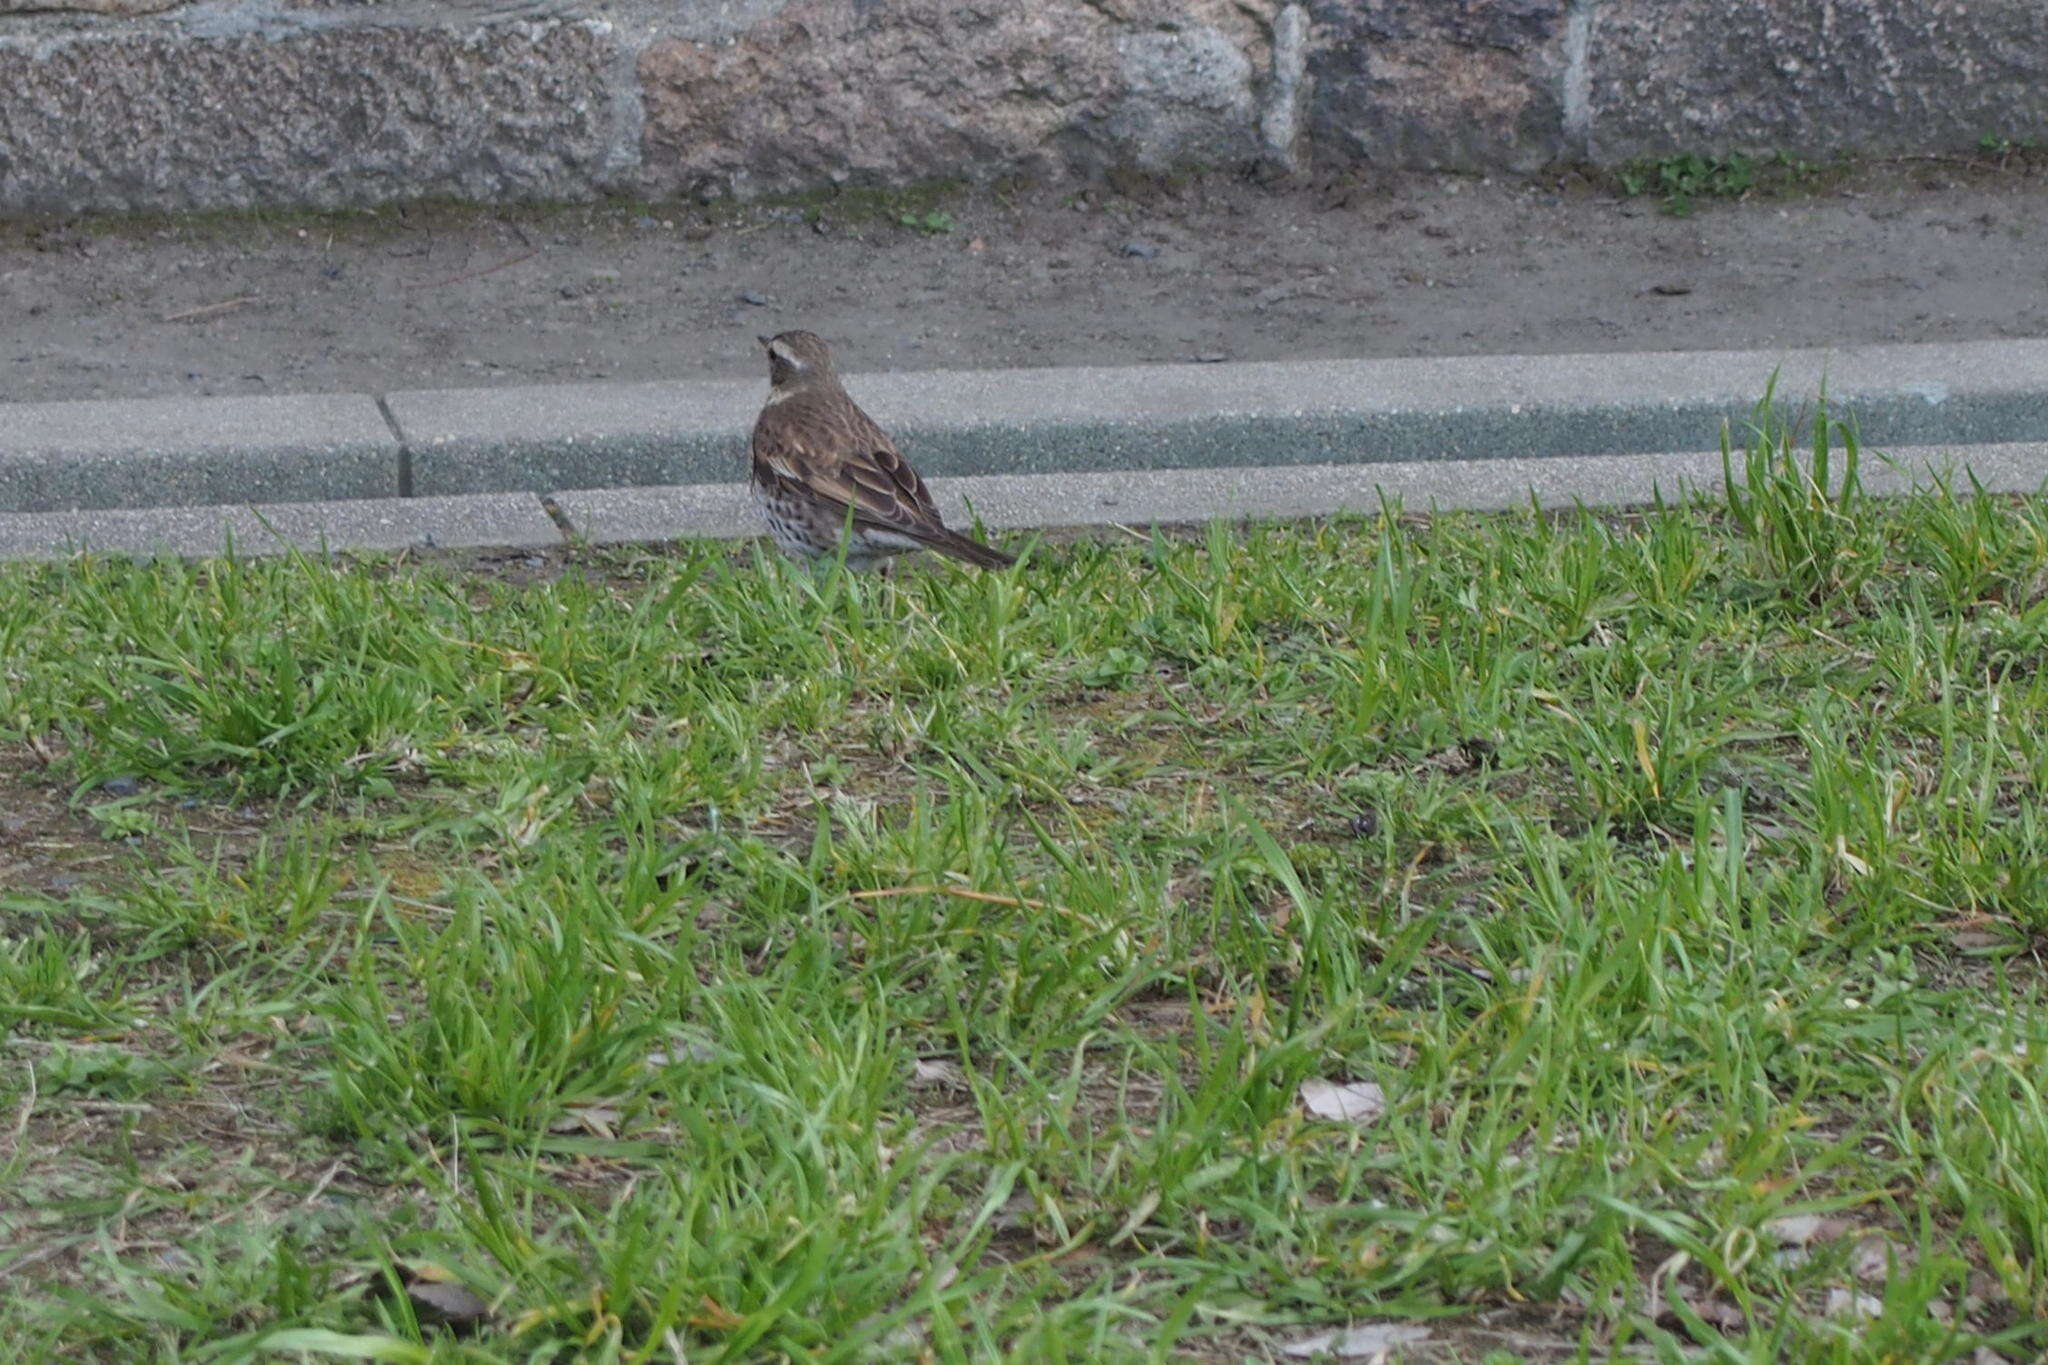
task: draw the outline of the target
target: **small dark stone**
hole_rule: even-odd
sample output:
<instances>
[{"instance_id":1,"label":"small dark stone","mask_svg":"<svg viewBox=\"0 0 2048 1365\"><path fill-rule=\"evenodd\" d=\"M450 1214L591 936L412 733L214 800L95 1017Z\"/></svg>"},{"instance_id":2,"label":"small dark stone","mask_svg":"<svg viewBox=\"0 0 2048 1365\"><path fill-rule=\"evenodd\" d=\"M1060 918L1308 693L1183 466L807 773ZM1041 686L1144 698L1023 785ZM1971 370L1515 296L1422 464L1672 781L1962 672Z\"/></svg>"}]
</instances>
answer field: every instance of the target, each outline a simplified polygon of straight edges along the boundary
<instances>
[{"instance_id":1,"label":"small dark stone","mask_svg":"<svg viewBox=\"0 0 2048 1365\"><path fill-rule=\"evenodd\" d=\"M119 775L107 779L101 783L101 789L109 795L118 798L134 796L140 791L140 780L132 775Z\"/></svg>"},{"instance_id":2,"label":"small dark stone","mask_svg":"<svg viewBox=\"0 0 2048 1365\"><path fill-rule=\"evenodd\" d=\"M1498 747L1493 741L1482 738L1467 738L1460 745L1466 759L1473 767L1484 769L1494 767L1497 761Z\"/></svg>"},{"instance_id":3,"label":"small dark stone","mask_svg":"<svg viewBox=\"0 0 2048 1365\"><path fill-rule=\"evenodd\" d=\"M1361 839L1369 839L1377 836L1379 829L1379 819L1375 810L1367 809L1352 816L1348 823L1349 830L1353 837Z\"/></svg>"},{"instance_id":4,"label":"small dark stone","mask_svg":"<svg viewBox=\"0 0 2048 1365\"><path fill-rule=\"evenodd\" d=\"M1693 290L1691 285L1673 282L1663 282L1651 286L1649 292L1656 295L1669 297L1689 295Z\"/></svg>"},{"instance_id":5,"label":"small dark stone","mask_svg":"<svg viewBox=\"0 0 2048 1365\"><path fill-rule=\"evenodd\" d=\"M1122 244L1120 249L1123 256L1144 259L1150 259L1158 257L1162 249L1157 244L1145 239L1131 239Z\"/></svg>"}]
</instances>

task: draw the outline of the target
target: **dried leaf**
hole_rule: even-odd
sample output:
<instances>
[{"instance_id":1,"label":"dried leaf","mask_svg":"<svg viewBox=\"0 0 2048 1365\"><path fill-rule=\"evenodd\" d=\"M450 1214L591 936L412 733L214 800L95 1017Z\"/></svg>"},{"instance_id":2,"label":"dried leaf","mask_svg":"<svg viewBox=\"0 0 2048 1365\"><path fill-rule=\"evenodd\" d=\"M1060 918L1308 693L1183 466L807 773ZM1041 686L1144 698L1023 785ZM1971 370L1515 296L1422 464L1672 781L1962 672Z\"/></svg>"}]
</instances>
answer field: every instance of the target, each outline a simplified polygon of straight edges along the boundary
<instances>
[{"instance_id":1,"label":"dried leaf","mask_svg":"<svg viewBox=\"0 0 2048 1365\"><path fill-rule=\"evenodd\" d=\"M1696 1302L1674 1285L1670 1302L1660 1305L1654 1314L1656 1322L1663 1327L1681 1329L1689 1324L1688 1314L1701 1323L1722 1332L1731 1334L1743 1331L1747 1325L1744 1315L1736 1305L1726 1300L1710 1297Z\"/></svg>"},{"instance_id":2,"label":"dried leaf","mask_svg":"<svg viewBox=\"0 0 2048 1365\"><path fill-rule=\"evenodd\" d=\"M459 1277L451 1270L435 1262L427 1261L417 1261L405 1265L409 1278L414 1281L433 1283L459 1283Z\"/></svg>"},{"instance_id":3,"label":"dried leaf","mask_svg":"<svg viewBox=\"0 0 2048 1365\"><path fill-rule=\"evenodd\" d=\"M929 1353L924 1350L927 1337L927 1331L921 1320L902 1324L883 1335L877 1344L885 1354L883 1358L914 1360L928 1358Z\"/></svg>"},{"instance_id":4,"label":"dried leaf","mask_svg":"<svg viewBox=\"0 0 2048 1365\"><path fill-rule=\"evenodd\" d=\"M1383 1116L1387 1106L1384 1091L1377 1083L1367 1081L1343 1083L1314 1079L1301 1084L1298 1095L1306 1109L1317 1117L1364 1127Z\"/></svg>"},{"instance_id":5,"label":"dried leaf","mask_svg":"<svg viewBox=\"0 0 2048 1365\"><path fill-rule=\"evenodd\" d=\"M1325 1332L1281 1347L1282 1355L1295 1358L1308 1358L1326 1354L1340 1359L1383 1356L1396 1348L1418 1345L1430 1339L1431 1329L1414 1323L1384 1322L1359 1325L1339 1331Z\"/></svg>"},{"instance_id":6,"label":"dried leaf","mask_svg":"<svg viewBox=\"0 0 2048 1365\"><path fill-rule=\"evenodd\" d=\"M1847 1219L1808 1213L1783 1217L1771 1220L1764 1225L1764 1231L1782 1247L1806 1247L1818 1242L1833 1240L1854 1229L1854 1223Z\"/></svg>"},{"instance_id":7,"label":"dried leaf","mask_svg":"<svg viewBox=\"0 0 2048 1365\"><path fill-rule=\"evenodd\" d=\"M488 1316L490 1310L487 1302L464 1285L454 1281L416 1279L407 1285L407 1296L426 1318L453 1327L472 1326Z\"/></svg>"},{"instance_id":8,"label":"dried leaf","mask_svg":"<svg viewBox=\"0 0 2048 1365\"><path fill-rule=\"evenodd\" d=\"M958 1064L945 1059L916 1059L913 1064L913 1082L918 1085L964 1089L968 1087L967 1075Z\"/></svg>"},{"instance_id":9,"label":"dried leaf","mask_svg":"<svg viewBox=\"0 0 2048 1365\"><path fill-rule=\"evenodd\" d=\"M1897 1244L1882 1235L1872 1234L1861 1239L1857 1244L1851 1257L1850 1268L1853 1275L1864 1282L1881 1282L1889 1277L1894 1266L1902 1268L1909 1264L1912 1258L1911 1249Z\"/></svg>"},{"instance_id":10,"label":"dried leaf","mask_svg":"<svg viewBox=\"0 0 2048 1365\"><path fill-rule=\"evenodd\" d=\"M542 804L550 789L548 784L541 784L530 795L518 815L507 822L506 837L514 845L521 848L530 847L538 841L550 821L550 817L542 810Z\"/></svg>"},{"instance_id":11,"label":"dried leaf","mask_svg":"<svg viewBox=\"0 0 2048 1365\"><path fill-rule=\"evenodd\" d=\"M563 1134L585 1131L602 1138L615 1137L621 1114L619 1110L605 1106L570 1107L549 1123L550 1133Z\"/></svg>"},{"instance_id":12,"label":"dried leaf","mask_svg":"<svg viewBox=\"0 0 2048 1365\"><path fill-rule=\"evenodd\" d=\"M720 1304L709 1295L700 1295L699 1311L688 1318L690 1326L711 1330L730 1331L745 1325L747 1319Z\"/></svg>"},{"instance_id":13,"label":"dried leaf","mask_svg":"<svg viewBox=\"0 0 2048 1365\"><path fill-rule=\"evenodd\" d=\"M1123 1224L1108 1242L1109 1247L1119 1245L1137 1232L1157 1209L1161 1201L1161 1192L1155 1189L1147 1192L1133 1209Z\"/></svg>"}]
</instances>

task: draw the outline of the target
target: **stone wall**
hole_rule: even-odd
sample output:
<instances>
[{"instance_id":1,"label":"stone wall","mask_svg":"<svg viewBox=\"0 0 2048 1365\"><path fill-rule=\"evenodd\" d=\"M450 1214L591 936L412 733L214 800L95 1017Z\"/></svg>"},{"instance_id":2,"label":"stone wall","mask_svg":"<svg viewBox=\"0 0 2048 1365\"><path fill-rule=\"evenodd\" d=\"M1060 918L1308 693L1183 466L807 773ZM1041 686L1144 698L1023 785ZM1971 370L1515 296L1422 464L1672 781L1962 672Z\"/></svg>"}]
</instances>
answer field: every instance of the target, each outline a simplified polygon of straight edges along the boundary
<instances>
[{"instance_id":1,"label":"stone wall","mask_svg":"<svg viewBox=\"0 0 2048 1365\"><path fill-rule=\"evenodd\" d=\"M1558 162L1614 163L1673 151L1786 150L1806 154L1966 150L1983 137L2048 134L2048 1L2034 0L528 0L0 0L0 212L351 205L427 195L492 200L575 199L604 194L742 194L949 177L1090 175L1115 166L1298 169L1307 164L1527 172Z\"/></svg>"}]
</instances>

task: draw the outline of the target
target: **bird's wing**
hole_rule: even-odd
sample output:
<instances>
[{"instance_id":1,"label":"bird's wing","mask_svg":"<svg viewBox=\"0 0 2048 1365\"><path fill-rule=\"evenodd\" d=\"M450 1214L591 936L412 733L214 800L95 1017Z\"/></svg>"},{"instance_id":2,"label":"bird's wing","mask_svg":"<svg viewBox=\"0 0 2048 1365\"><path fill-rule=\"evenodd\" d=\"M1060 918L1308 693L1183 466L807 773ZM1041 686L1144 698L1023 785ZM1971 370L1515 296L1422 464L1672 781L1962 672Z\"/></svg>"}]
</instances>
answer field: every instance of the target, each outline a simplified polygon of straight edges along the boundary
<instances>
[{"instance_id":1,"label":"bird's wing","mask_svg":"<svg viewBox=\"0 0 2048 1365\"><path fill-rule=\"evenodd\" d=\"M799 489L841 510L852 507L855 524L891 531L925 541L949 536L923 480L873 421L849 402L835 420L814 409L797 420L775 421L773 409L756 428L753 440L753 458L757 476Z\"/></svg>"}]
</instances>

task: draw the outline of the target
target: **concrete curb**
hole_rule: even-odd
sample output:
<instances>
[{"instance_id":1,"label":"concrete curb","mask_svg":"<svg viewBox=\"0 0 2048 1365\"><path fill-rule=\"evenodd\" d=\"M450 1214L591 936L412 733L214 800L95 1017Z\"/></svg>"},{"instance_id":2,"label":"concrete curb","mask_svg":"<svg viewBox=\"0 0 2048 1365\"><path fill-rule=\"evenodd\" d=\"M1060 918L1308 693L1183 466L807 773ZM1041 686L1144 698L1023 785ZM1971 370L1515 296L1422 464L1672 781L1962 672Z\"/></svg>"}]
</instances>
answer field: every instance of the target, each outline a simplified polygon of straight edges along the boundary
<instances>
[{"instance_id":1,"label":"concrete curb","mask_svg":"<svg viewBox=\"0 0 2048 1365\"><path fill-rule=\"evenodd\" d=\"M956 527L979 523L991 530L1190 524L1216 519L1284 519L1375 512L1394 504L1407 511L1498 510L1529 506L1626 508L1718 490L1723 484L1722 454L1718 450L1642 455L1424 461L957 478L933 489L944 516ZM576 537L594 544L751 537L761 530L745 485L711 485L562 492L553 499ZM1894 495L1947 477L1966 490L1971 473L1987 492L2038 492L2048 481L2048 442L1969 447L1908 447L1864 460L1862 482L1873 493Z\"/></svg>"},{"instance_id":2,"label":"concrete curb","mask_svg":"<svg viewBox=\"0 0 2048 1365\"><path fill-rule=\"evenodd\" d=\"M1790 406L1808 405L1823 386L1873 444L2048 440L2048 341L1997 341L1816 351L1470 357L991 371L935 371L849 376L848 388L931 476L1635 453L1693 448L1713 439L1724 421L1744 422L1775 371ZM450 390L392 394L388 403L414 457L415 490L423 493L707 482L730 478L764 390L760 383L581 384L545 390Z\"/></svg>"},{"instance_id":3,"label":"concrete curb","mask_svg":"<svg viewBox=\"0 0 2048 1365\"><path fill-rule=\"evenodd\" d=\"M400 489L401 445L372 398L354 395L277 396L0 404L0 513L249 502L289 502L398 496Z\"/></svg>"},{"instance_id":4,"label":"concrete curb","mask_svg":"<svg viewBox=\"0 0 2048 1365\"><path fill-rule=\"evenodd\" d=\"M1775 370L1787 410L1800 411L1825 382L1838 411L1853 415L1866 442L1877 447L2048 441L2048 340L2021 340L1812 350L1475 357L851 375L848 387L932 477L1611 455L1694 449L1713 441L1723 422L1744 422ZM395 392L382 399L351 395L0 406L0 512L494 493L714 483L739 477L745 438L766 387L759 380Z\"/></svg>"},{"instance_id":5,"label":"concrete curb","mask_svg":"<svg viewBox=\"0 0 2048 1365\"><path fill-rule=\"evenodd\" d=\"M384 551L444 548L552 548L563 544L561 531L535 495L497 494L467 497L407 499L369 499L283 504L106 510L53 513L0 514L0 559L61 559L82 551L139 556L209 557L232 551L241 556L265 556L300 550Z\"/></svg>"},{"instance_id":6,"label":"concrete curb","mask_svg":"<svg viewBox=\"0 0 2048 1365\"><path fill-rule=\"evenodd\" d=\"M1164 470L1141 472L971 476L950 480L934 489L948 522L965 528L978 521L990 531L1187 524L1219 519L1283 519L1375 512L1394 504L1407 511L1496 510L1530 505L1627 507L1719 489L1722 469L1719 451L1666 454ZM0 558L60 558L81 549L132 555L214 556L231 544L240 555L278 554L289 548L370 551L448 548L559 548L565 539L538 497L492 494L271 506L178 508L0 516ZM551 500L575 538L595 545L754 537L762 528L745 484L718 484L564 491ZM1964 448L1904 448L1866 461L1863 478L1873 493L1897 493L1945 477L1967 490L1969 474L1989 492L2039 492L2048 481L2048 441Z\"/></svg>"}]
</instances>

